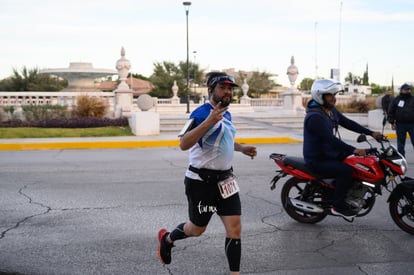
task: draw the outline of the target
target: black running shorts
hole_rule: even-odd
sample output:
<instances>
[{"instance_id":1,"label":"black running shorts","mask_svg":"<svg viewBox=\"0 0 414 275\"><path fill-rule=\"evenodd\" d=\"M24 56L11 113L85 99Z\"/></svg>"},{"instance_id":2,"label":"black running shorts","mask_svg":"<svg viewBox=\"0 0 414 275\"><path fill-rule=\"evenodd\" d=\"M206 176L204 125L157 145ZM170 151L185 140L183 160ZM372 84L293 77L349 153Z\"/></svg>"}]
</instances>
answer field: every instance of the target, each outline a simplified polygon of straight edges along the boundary
<instances>
[{"instance_id":1,"label":"black running shorts","mask_svg":"<svg viewBox=\"0 0 414 275\"><path fill-rule=\"evenodd\" d=\"M185 190L188 201L189 218L191 222L198 226L202 227L207 226L213 214L216 213L220 216L224 216L241 215L241 205L240 198L238 193L226 199L222 198L217 184L213 183L205 183L204 181L196 180L185 177L184 184L185 182Z\"/></svg>"}]
</instances>

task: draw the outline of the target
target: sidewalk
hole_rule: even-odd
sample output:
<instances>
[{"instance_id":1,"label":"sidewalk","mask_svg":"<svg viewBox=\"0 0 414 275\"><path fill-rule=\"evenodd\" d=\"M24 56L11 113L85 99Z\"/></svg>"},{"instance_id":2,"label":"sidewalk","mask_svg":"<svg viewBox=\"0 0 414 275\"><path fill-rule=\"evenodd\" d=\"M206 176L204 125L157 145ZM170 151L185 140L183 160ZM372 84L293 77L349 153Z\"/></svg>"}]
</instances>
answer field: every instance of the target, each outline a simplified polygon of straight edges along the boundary
<instances>
[{"instance_id":1,"label":"sidewalk","mask_svg":"<svg viewBox=\"0 0 414 275\"><path fill-rule=\"evenodd\" d=\"M113 137L96 137L74 138L38 138L16 139L0 139L0 150L52 150L75 149L100 149L123 148L137 148L160 147L175 147L179 145L179 139L175 133L168 132L163 134L163 131L160 135L152 136L135 136ZM269 130L246 130L238 131L236 135L236 142L248 144L272 144L299 143L303 141L303 129L290 129L286 127L269 127ZM358 135L345 129L340 129L341 139L348 141L355 141ZM396 137L395 132L391 130L385 130L384 133L388 138L392 139ZM372 129L378 131L382 131L379 129Z\"/></svg>"},{"instance_id":2,"label":"sidewalk","mask_svg":"<svg viewBox=\"0 0 414 275\"><path fill-rule=\"evenodd\" d=\"M113 137L96 137L74 138L38 138L16 139L0 139L0 150L41 150L80 149L129 148L166 147L175 147L179 145L179 139L176 134L169 132L154 136L135 136ZM301 142L301 136L296 136L296 133L286 134L288 133L276 133L265 130L257 131L245 130L237 133L236 141L241 143L254 144L292 143Z\"/></svg>"}]
</instances>

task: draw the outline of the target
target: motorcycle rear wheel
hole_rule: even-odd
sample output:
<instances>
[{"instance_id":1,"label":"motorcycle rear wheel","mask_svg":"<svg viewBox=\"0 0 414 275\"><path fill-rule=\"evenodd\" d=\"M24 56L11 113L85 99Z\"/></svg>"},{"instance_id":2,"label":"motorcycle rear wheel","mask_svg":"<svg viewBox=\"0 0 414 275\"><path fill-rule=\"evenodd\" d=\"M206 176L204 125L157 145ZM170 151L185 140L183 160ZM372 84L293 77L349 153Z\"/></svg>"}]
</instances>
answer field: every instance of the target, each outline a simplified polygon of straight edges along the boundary
<instances>
[{"instance_id":1,"label":"motorcycle rear wheel","mask_svg":"<svg viewBox=\"0 0 414 275\"><path fill-rule=\"evenodd\" d=\"M390 198L389 204L389 208L390 214L393 220L398 227L404 231L410 234L414 235L414 207L413 202L406 198L406 196L402 193L397 195Z\"/></svg>"},{"instance_id":2,"label":"motorcycle rear wheel","mask_svg":"<svg viewBox=\"0 0 414 275\"><path fill-rule=\"evenodd\" d=\"M308 223L313 224L321 221L328 215L324 212L320 213L314 213L306 212L296 208L289 203L290 198L301 200L308 203L313 203L319 205L322 198L322 194L313 188L309 186L305 193L305 188L309 183L309 181L292 177L283 185L281 192L281 199L283 207L288 215L295 220L301 223ZM307 191L312 190L309 192Z\"/></svg>"}]
</instances>

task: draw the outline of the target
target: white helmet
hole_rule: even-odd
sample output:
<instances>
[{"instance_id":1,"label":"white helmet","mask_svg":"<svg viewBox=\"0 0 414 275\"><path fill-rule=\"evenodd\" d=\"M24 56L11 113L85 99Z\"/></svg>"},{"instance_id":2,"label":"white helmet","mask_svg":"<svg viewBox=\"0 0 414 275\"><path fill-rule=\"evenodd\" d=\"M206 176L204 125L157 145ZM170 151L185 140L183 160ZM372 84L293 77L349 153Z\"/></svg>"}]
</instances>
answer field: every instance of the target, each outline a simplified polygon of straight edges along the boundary
<instances>
[{"instance_id":1,"label":"white helmet","mask_svg":"<svg viewBox=\"0 0 414 275\"><path fill-rule=\"evenodd\" d=\"M343 85L339 82L329 79L321 79L319 80L315 80L312 85L311 90L312 99L316 101L318 103L322 105L324 104L323 95L326 94L330 94L334 95L339 92L344 90L344 89Z\"/></svg>"}]
</instances>

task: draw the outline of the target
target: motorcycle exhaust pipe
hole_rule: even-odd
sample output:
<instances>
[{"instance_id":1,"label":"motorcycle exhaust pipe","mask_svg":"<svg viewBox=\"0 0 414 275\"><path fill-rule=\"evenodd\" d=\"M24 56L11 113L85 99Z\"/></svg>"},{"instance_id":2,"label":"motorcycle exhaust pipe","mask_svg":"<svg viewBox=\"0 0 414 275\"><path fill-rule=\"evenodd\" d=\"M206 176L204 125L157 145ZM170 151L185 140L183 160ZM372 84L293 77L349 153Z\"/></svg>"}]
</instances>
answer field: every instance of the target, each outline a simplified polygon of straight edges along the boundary
<instances>
[{"instance_id":1,"label":"motorcycle exhaust pipe","mask_svg":"<svg viewBox=\"0 0 414 275\"><path fill-rule=\"evenodd\" d=\"M297 199L291 198L289 198L289 201L290 205L299 210L310 213L322 213L324 212L323 208L320 207L315 204L302 201Z\"/></svg>"}]
</instances>

